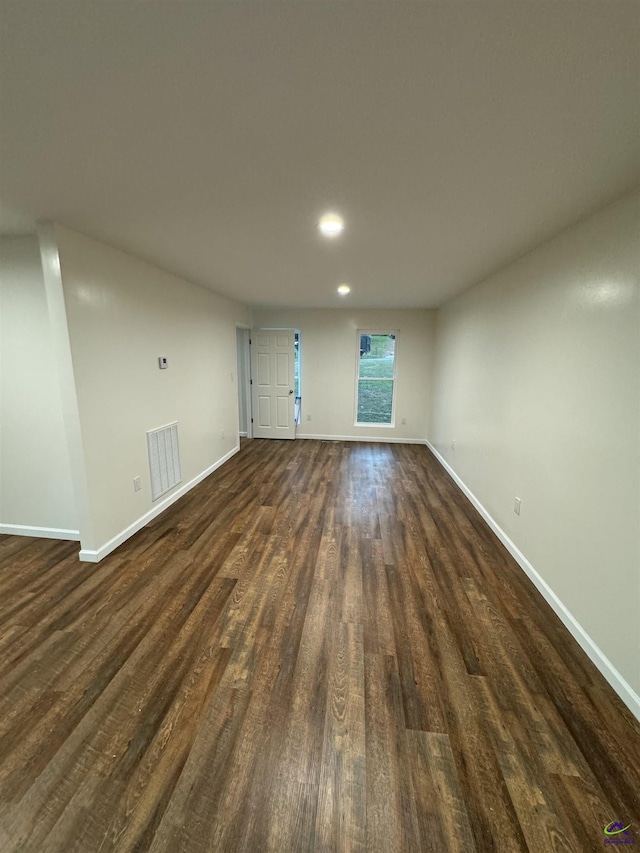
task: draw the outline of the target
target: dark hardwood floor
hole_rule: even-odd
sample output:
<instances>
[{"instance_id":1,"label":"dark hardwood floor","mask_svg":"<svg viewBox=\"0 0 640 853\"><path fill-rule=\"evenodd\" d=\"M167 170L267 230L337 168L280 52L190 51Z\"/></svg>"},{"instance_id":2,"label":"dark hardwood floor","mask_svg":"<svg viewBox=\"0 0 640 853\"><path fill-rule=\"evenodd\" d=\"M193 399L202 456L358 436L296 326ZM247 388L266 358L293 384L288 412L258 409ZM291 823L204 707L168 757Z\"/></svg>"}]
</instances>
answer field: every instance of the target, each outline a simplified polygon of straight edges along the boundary
<instances>
[{"instance_id":1,"label":"dark hardwood floor","mask_svg":"<svg viewBox=\"0 0 640 853\"><path fill-rule=\"evenodd\" d=\"M107 853L111 851L381 851L602 851L605 825L621 819L640 845L640 727L425 447L358 443L255 441L98 566L77 562L78 544L0 536L0 851Z\"/></svg>"}]
</instances>

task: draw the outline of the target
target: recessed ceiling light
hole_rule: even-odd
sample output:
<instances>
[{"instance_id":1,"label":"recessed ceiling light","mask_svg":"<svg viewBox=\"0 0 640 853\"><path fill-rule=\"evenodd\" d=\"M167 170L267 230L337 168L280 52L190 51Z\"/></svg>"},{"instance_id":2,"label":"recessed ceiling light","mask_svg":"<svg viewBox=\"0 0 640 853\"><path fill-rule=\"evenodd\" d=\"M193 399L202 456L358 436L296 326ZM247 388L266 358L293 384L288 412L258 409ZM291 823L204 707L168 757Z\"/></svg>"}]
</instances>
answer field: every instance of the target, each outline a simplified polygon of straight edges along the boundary
<instances>
[{"instance_id":1,"label":"recessed ceiling light","mask_svg":"<svg viewBox=\"0 0 640 853\"><path fill-rule=\"evenodd\" d=\"M323 235L330 237L336 237L344 230L344 221L340 216L334 213L328 213L321 218L319 224L319 228Z\"/></svg>"},{"instance_id":2,"label":"recessed ceiling light","mask_svg":"<svg viewBox=\"0 0 640 853\"><path fill-rule=\"evenodd\" d=\"M349 285L345 284L341 284L337 289L338 293L343 296L348 294L349 293L351 289Z\"/></svg>"}]
</instances>

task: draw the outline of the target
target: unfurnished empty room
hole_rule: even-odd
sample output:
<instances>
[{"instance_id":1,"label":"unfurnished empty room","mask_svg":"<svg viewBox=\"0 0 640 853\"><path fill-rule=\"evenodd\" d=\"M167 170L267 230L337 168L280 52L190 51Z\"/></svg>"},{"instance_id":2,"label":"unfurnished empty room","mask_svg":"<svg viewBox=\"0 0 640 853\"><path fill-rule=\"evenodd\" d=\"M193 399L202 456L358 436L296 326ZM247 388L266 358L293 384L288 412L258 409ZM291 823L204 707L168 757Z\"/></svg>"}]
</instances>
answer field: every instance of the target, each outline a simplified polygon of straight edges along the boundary
<instances>
[{"instance_id":1,"label":"unfurnished empty room","mask_svg":"<svg viewBox=\"0 0 640 853\"><path fill-rule=\"evenodd\" d=\"M640 844L640 4L635 0L289 0L205 1L0 0L0 852L5 853L366 853L591 851Z\"/></svg>"}]
</instances>

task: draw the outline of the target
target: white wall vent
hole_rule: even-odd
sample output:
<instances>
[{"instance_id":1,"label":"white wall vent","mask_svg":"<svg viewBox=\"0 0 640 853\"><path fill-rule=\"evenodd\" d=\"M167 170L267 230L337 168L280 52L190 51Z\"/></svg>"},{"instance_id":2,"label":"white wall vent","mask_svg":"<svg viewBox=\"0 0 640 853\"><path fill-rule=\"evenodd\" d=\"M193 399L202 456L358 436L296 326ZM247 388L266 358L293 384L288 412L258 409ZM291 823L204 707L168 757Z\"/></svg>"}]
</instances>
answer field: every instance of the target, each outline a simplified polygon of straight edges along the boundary
<instances>
[{"instance_id":1,"label":"white wall vent","mask_svg":"<svg viewBox=\"0 0 640 853\"><path fill-rule=\"evenodd\" d=\"M147 437L152 497L153 502L182 481L178 440L178 422L147 432Z\"/></svg>"}]
</instances>

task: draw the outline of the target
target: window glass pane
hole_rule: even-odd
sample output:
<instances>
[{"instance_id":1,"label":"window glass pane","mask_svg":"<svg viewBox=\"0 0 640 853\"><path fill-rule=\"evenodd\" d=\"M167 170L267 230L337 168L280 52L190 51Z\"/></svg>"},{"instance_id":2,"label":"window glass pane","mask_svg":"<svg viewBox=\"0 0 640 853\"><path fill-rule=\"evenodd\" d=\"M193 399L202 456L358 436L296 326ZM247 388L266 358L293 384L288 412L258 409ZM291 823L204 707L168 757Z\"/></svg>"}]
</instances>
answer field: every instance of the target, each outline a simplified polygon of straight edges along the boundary
<instances>
[{"instance_id":1,"label":"window glass pane","mask_svg":"<svg viewBox=\"0 0 640 853\"><path fill-rule=\"evenodd\" d=\"M359 378L394 378L395 335L382 334L380 335L360 335Z\"/></svg>"},{"instance_id":2,"label":"window glass pane","mask_svg":"<svg viewBox=\"0 0 640 853\"><path fill-rule=\"evenodd\" d=\"M371 423L390 424L392 419L393 389L393 380L375 380L359 379L358 384L358 396L357 423Z\"/></svg>"}]
</instances>

